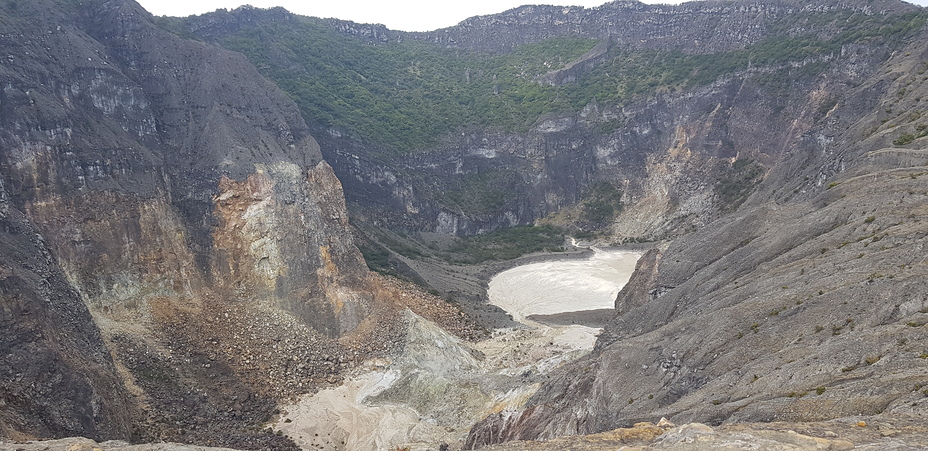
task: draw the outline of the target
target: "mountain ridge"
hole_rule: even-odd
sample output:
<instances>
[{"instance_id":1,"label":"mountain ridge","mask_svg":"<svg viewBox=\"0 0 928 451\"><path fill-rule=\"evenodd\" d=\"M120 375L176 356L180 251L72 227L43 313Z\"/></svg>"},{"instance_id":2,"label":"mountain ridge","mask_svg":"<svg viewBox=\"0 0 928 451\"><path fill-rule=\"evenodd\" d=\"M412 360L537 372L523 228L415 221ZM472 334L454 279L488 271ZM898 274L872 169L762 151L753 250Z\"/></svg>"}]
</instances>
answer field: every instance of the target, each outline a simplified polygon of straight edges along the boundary
<instances>
[{"instance_id":1,"label":"mountain ridge","mask_svg":"<svg viewBox=\"0 0 928 451\"><path fill-rule=\"evenodd\" d=\"M3 45L9 52L2 65L0 151L4 216L4 265L14 269L2 282L3 334L2 431L15 437L76 435L150 442L168 439L241 447L289 449L295 446L287 439L256 428L272 414L278 400L335 382L359 360L396 346L400 292L369 273L351 237L341 185L322 156L295 104L275 85L264 78L239 54L176 36L154 26L151 15L130 0L70 2L1 3Z\"/></svg>"},{"instance_id":2,"label":"mountain ridge","mask_svg":"<svg viewBox=\"0 0 928 451\"><path fill-rule=\"evenodd\" d=\"M396 38L381 39L372 47L338 38L347 28L350 35L381 36L387 31L359 29L353 24L287 16L317 42L325 42L333 52L325 53L300 43L303 38L271 22L261 25L261 10L250 9L221 13L224 21L243 13L254 28L214 28L202 37L245 53L270 77L278 81L305 106L304 115L320 119L312 125L330 163L345 185L350 206L359 211L377 210L378 221L390 230L415 236L422 231L463 236L486 233L502 227L531 224L567 206L581 202L597 182L629 187L625 205L640 203L645 157L668 145L654 135L623 142L625 130L663 129L644 116L655 102L673 102L698 89L713 90L727 79L746 77L775 104L787 92L800 92L779 80L809 83L827 76L839 64L859 64L888 56L875 41L894 47L923 24L920 7L889 1L876 4L863 2L823 2L812 4L789 2L742 2L661 7L630 4L583 11L601 21L603 14L641 14L640 23L624 32L650 35L665 27L664 21L702 35L710 47L740 33L734 31L717 36L713 27L749 27L757 14L762 25L752 28L755 38L731 41L742 48L702 55L668 47L660 41L638 45L608 34L588 36L589 40L573 41L563 37L524 46L505 54L485 54L475 51ZM693 203L694 213L708 218L729 207L727 198L704 192L674 193L675 202ZM560 8L538 8L511 11L504 23L521 20L544 35L550 24L548 9L560 15ZM514 182L505 190L484 190L477 195L487 201L462 204L453 193L474 191L474 183L485 178ZM689 228L689 224L638 226L629 239L656 239ZM545 167L546 175L540 180L493 174L494 168ZM557 156L544 163L539 156L567 145L583 149L583 157ZM767 166L777 151L771 144L748 155ZM639 166L633 173L616 176L612 165L623 158ZM724 129L718 129L715 153L737 141ZM570 66L598 43L608 49L604 55ZM580 166L579 177L568 181L557 175L568 165ZM572 67L562 76L571 83L538 83L566 67ZM492 41L493 18L476 33L484 43ZM738 17L707 26L700 14ZM685 11L657 16L649 32L647 11ZM188 32L209 21L207 16L191 19ZM622 149L608 156L595 148ZM633 147L642 149L642 155L630 155ZM532 42L534 33L519 33ZM331 78L318 68L331 68ZM717 168L701 168L722 176ZM285 12L275 9L276 22ZM451 26L448 33L465 30ZM249 43L263 41L260 49Z\"/></svg>"},{"instance_id":3,"label":"mountain ridge","mask_svg":"<svg viewBox=\"0 0 928 451\"><path fill-rule=\"evenodd\" d=\"M407 306L473 340L481 332L454 304L370 272L355 242L390 266L450 296L465 283L472 289L459 308L487 313L479 284L495 263L475 269L454 263L492 259L501 239L532 247L558 230L606 243L647 241L655 243L624 292L593 354L553 375L522 409L493 414L471 430L468 447L609 430L664 415L676 422L814 421L854 415L923 415L928 291L924 256L928 59L925 10L896 1L716 2L656 7L623 1L592 10L530 6L465 21L464 25L422 34L295 16L282 9L243 8L184 19L153 17L132 0L0 2L0 42L8 53L0 62L0 241L0 372L0 433L15 438L73 435L141 441L174 441L258 449L294 449L290 440L260 428L284 399L337 383L367 357L388 356L403 344L402 312ZM570 29L583 14L599 17L575 40ZM620 12L633 25L621 34ZM504 321L493 311L485 327Z\"/></svg>"}]
</instances>

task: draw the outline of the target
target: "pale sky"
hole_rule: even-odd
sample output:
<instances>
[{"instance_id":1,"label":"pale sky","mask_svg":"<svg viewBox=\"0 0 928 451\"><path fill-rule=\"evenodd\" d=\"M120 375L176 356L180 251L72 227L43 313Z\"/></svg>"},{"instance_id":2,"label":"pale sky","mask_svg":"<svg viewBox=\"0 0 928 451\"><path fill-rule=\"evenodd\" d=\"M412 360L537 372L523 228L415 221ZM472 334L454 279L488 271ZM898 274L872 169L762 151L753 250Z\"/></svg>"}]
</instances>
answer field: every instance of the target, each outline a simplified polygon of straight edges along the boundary
<instances>
[{"instance_id":1,"label":"pale sky","mask_svg":"<svg viewBox=\"0 0 928 451\"><path fill-rule=\"evenodd\" d=\"M326 18L331 17L362 23L377 23L386 25L390 29L408 31L428 31L454 25L469 17L497 13L526 4L577 5L587 7L600 6L610 0L456 0L452 1L424 0L221 0L136 0L144 7L155 15L186 16L210 12L220 8L233 9L244 4L262 8L281 6L292 12L302 15ZM667 3L678 4L682 1L662 0L644 0L644 3ZM910 2L928 7L928 0L914 0Z\"/></svg>"},{"instance_id":2,"label":"pale sky","mask_svg":"<svg viewBox=\"0 0 928 451\"><path fill-rule=\"evenodd\" d=\"M136 0L154 15L185 16L210 12L220 8L233 9L243 4L264 8L281 6L296 14L325 18L332 17L362 23L377 23L386 25L389 29L407 31L428 31L455 25L465 19L473 16L499 13L526 4L578 5L588 7L600 6L610 0L461 0L449 1L427 0L225 0ZM649 0L644 3L680 3L680 1L669 1Z\"/></svg>"}]
</instances>

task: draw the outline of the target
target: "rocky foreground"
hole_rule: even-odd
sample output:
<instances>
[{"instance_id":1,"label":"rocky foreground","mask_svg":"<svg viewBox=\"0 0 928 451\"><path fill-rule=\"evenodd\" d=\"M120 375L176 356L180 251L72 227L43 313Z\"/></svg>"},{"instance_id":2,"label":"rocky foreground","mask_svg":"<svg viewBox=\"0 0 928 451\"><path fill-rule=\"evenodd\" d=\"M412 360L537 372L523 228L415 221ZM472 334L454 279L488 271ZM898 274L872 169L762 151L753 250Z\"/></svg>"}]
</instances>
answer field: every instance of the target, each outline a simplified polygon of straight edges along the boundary
<instances>
[{"instance_id":1,"label":"rocky foreground","mask_svg":"<svg viewBox=\"0 0 928 451\"><path fill-rule=\"evenodd\" d=\"M928 448L928 429L923 419L911 417L876 417L855 417L816 423L757 423L724 425L713 427L698 423L693 423L677 426L664 419L655 424L648 422L639 423L630 428L622 428L598 434L558 438L547 441L519 441L482 448L491 451L545 451L564 450L591 451L620 449L630 451L661 450L693 451L726 450L755 450L760 449L773 451L812 450L911 450ZM0 443L0 451L190 451L227 450L230 448L215 448L169 443L134 445L120 441L108 441L99 443L83 437L46 441L32 441L24 443Z\"/></svg>"},{"instance_id":2,"label":"rocky foreground","mask_svg":"<svg viewBox=\"0 0 928 451\"><path fill-rule=\"evenodd\" d=\"M604 450L608 449L639 450L754 450L758 449L782 451L791 450L894 450L925 449L928 445L924 420L913 418L856 417L817 423L762 423L731 424L714 427L699 423L692 423L676 426L664 420L656 424L644 422L634 426L586 436L565 437L542 442L521 441L483 448L492 451L541 450Z\"/></svg>"}]
</instances>

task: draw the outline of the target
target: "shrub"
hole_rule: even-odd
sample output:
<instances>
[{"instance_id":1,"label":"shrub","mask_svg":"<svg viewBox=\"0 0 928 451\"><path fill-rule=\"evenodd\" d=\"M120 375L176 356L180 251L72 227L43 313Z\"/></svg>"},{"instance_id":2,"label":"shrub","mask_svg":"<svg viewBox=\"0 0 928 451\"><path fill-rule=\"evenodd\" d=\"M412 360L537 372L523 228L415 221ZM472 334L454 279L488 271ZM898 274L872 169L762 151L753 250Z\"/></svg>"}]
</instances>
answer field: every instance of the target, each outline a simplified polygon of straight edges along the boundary
<instances>
[{"instance_id":1,"label":"shrub","mask_svg":"<svg viewBox=\"0 0 928 451\"><path fill-rule=\"evenodd\" d=\"M561 229L548 225L540 226L521 226L497 230L487 234L468 237L463 238L449 249L452 254L451 259L464 263L478 263L491 260L509 260L529 253L545 251L563 251L564 233Z\"/></svg>"},{"instance_id":2,"label":"shrub","mask_svg":"<svg viewBox=\"0 0 928 451\"><path fill-rule=\"evenodd\" d=\"M744 202L753 189L761 180L765 171L764 167L750 158L738 159L730 165L726 164L721 165L720 170L721 174L714 188L719 198L720 207L724 211L732 211Z\"/></svg>"},{"instance_id":3,"label":"shrub","mask_svg":"<svg viewBox=\"0 0 928 451\"><path fill-rule=\"evenodd\" d=\"M600 182L594 186L581 202L581 220L588 223L594 227L601 227L605 225L614 218L617 213L621 212L623 205L621 201L622 193L611 184L607 182Z\"/></svg>"},{"instance_id":4,"label":"shrub","mask_svg":"<svg viewBox=\"0 0 928 451\"><path fill-rule=\"evenodd\" d=\"M916 139L916 135L909 133L905 133L898 138L893 141L893 145L901 146L909 144Z\"/></svg>"}]
</instances>

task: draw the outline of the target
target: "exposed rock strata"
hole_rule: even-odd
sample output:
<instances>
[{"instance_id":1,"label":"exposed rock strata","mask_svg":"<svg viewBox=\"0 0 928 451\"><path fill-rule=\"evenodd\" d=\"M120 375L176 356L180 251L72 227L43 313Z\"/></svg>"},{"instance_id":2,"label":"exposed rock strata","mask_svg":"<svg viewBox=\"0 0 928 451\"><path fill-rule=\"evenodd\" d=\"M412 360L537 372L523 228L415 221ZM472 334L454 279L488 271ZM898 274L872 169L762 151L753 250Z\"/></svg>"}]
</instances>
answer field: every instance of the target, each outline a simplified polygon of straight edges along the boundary
<instances>
[{"instance_id":1,"label":"exposed rock strata","mask_svg":"<svg viewBox=\"0 0 928 451\"><path fill-rule=\"evenodd\" d=\"M51 254L44 239L22 213L10 205L5 188L0 180L0 317L0 403L0 436L22 438L33 434L46 437L80 435L102 439L127 436L131 426L129 422L131 407L128 393L122 387L113 362L101 336L80 296L73 290Z\"/></svg>"},{"instance_id":2,"label":"exposed rock strata","mask_svg":"<svg viewBox=\"0 0 928 451\"><path fill-rule=\"evenodd\" d=\"M799 15L811 12L830 12L848 9L867 14L880 15L908 7L896 1L863 2L848 1L806 2L791 0L734 2L688 2L678 5L649 5L638 1L618 0L594 8L530 5L515 8L503 13L470 18L453 27L428 32L410 33L410 37L453 48L464 48L488 51L505 51L527 43L537 42L551 37L568 35L589 38L611 37L615 42L637 48L670 48L692 53L712 53L738 48L758 41L767 36L769 26L777 19L787 15Z\"/></svg>"},{"instance_id":3,"label":"exposed rock strata","mask_svg":"<svg viewBox=\"0 0 928 451\"><path fill-rule=\"evenodd\" d=\"M10 378L3 376L3 435L49 437L80 434L98 438L177 440L251 447L290 447L285 439L252 428L269 418L278 399L337 381L341 371L365 353L383 352L394 340L369 341L377 327L360 328L366 320L385 321L393 314L379 306L367 270L351 239L341 187L293 103L240 55L181 38L153 26L151 16L131 0L75 2L38 1L3 3L0 41L6 53L0 73L0 147L5 234L3 308L17 327L3 327L2 342L10 359ZM335 340L358 330L350 345Z\"/></svg>"},{"instance_id":4,"label":"exposed rock strata","mask_svg":"<svg viewBox=\"0 0 928 451\"><path fill-rule=\"evenodd\" d=\"M870 75L890 55L883 46L854 43L835 51L781 65L760 63L694 88L668 87L619 107L594 101L577 113L543 115L524 133L506 133L490 127L462 128L448 134L438 143L408 155L398 148L389 153L376 143L360 141L348 130L319 126L316 133L326 158L343 182L349 203L365 215L364 221L416 236L420 232L461 235L477 234L514 225L525 225L577 204L597 182L608 182L620 190L626 208L613 232L621 240L668 238L703 226L745 199L723 199L716 182L729 176L735 160L752 160L763 170L792 155L820 152L833 135L824 122L830 106L842 100L845 92ZM803 38L813 29L821 40L841 35L841 27L816 23L815 14L852 14L861 19L915 11L917 7L896 1L824 1L811 3L785 0L764 2L694 2L673 6L619 1L596 8L525 6L495 15L471 18L454 27L423 33L394 32L379 26L330 21L335 30L378 46L413 39L459 49L506 52L520 45L555 37L579 37L600 40L596 50L550 75L557 84L581 77L613 55L610 49L662 49L694 54L709 54L741 49L774 35ZM189 22L190 32L216 42L246 29L268 41L268 63L311 79L316 75L275 42L271 26L299 19L278 9L266 11L248 8L203 16ZM502 197L500 204L481 212L455 202L444 193L459 191L479 177L492 179ZM856 116L875 107L870 93L860 92L858 98L845 100L857 107ZM751 179L739 191L746 196L756 180Z\"/></svg>"},{"instance_id":5,"label":"exposed rock strata","mask_svg":"<svg viewBox=\"0 0 928 451\"><path fill-rule=\"evenodd\" d=\"M924 254L928 197L923 181L928 160L924 138L903 146L897 137L916 126L912 113L924 109L928 83L918 68L928 55L923 39L888 61L874 77L859 84L824 119L821 131L809 130L805 136L823 143L818 152L791 149L772 170L753 198L738 210L672 243L649 263L617 299L618 314L600 338L595 353L540 390L525 410L492 417L472 431L472 445L515 439L534 439L604 431L658 415L679 422L817 421L862 414L925 415L924 376L927 270ZM893 119L883 120L891 108Z\"/></svg>"}]
</instances>

